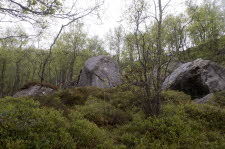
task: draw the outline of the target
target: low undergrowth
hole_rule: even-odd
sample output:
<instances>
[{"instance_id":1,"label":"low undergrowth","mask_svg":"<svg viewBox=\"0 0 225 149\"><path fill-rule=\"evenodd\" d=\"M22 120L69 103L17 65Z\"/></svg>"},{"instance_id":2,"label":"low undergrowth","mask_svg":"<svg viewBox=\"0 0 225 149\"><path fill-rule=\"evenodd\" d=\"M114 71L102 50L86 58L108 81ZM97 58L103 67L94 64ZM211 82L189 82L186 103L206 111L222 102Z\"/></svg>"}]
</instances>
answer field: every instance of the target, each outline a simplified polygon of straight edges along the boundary
<instances>
[{"instance_id":1,"label":"low undergrowth","mask_svg":"<svg viewBox=\"0 0 225 149\"><path fill-rule=\"evenodd\" d=\"M0 148L16 149L23 148L66 148L91 149L95 148L106 149L147 149L151 148L158 149L171 149L216 148L220 149L225 148L225 124L224 93L218 93L214 95L211 103L198 105L191 101L191 97L181 92L171 91L162 91L163 103L162 113L157 117L150 117L146 118L142 109L142 92L139 88L122 86L114 89L102 89L91 87L78 88L62 90L58 90L55 94L47 96L24 98L26 97L18 98L6 97L0 100Z\"/></svg>"}]
</instances>

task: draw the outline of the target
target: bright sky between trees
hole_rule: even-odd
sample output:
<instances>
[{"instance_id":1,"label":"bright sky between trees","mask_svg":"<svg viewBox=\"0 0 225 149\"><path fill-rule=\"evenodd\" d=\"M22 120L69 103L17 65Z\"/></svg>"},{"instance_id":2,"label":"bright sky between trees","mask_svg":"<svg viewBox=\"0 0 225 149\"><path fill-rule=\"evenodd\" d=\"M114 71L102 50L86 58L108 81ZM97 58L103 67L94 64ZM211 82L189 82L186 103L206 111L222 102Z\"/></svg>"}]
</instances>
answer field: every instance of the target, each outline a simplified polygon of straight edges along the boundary
<instances>
[{"instance_id":1,"label":"bright sky between trees","mask_svg":"<svg viewBox=\"0 0 225 149\"><path fill-rule=\"evenodd\" d=\"M103 7L104 11L103 18L102 16L101 21L94 21L91 19L89 19L85 22L87 23L86 26L87 30L90 35L97 35L101 37L102 38L104 38L105 34L111 29L115 28L115 27L120 25L120 24L124 25L123 21L123 12L124 12L126 8L125 7L132 1L130 0L105 0L105 3ZM185 0L172 0L170 3L170 5L168 7L167 13L177 14L183 12L185 9ZM163 3L165 4L170 0L163 0ZM201 2L201 0L196 0L196 4L197 3ZM154 0L149 0L152 1Z\"/></svg>"},{"instance_id":2,"label":"bright sky between trees","mask_svg":"<svg viewBox=\"0 0 225 149\"><path fill-rule=\"evenodd\" d=\"M133 1L131 0L104 0L104 4L101 9L100 14L100 18L98 19L92 15L84 18L82 20L84 23L84 27L89 36L98 36L102 39L104 39L107 33L111 30L120 25L121 25L125 28L128 29L128 25L125 19L124 18L124 12L127 8L127 6ZM49 29L45 31L45 37L41 37L40 41L42 46L42 47L39 48L44 48L48 46L48 45L52 43L52 39L55 37L63 22L57 21L50 21L51 24ZM170 1L170 2L165 13L179 14L185 11L185 2L186 0L162 0L163 5L165 5ZM34 34L33 33L35 29L34 27L27 24L20 24L25 31L30 34ZM90 5L95 1L93 0L79 0L79 5L80 5L84 8L89 6ZM77 0L65 0L64 4L70 7L70 3L72 3ZM2 30L4 30L4 28L10 27L10 25L6 23L2 25ZM203 0L196 0L195 4ZM15 23L14 27L19 25L19 23ZM154 0L148 0L151 4ZM34 41L35 45L37 44L37 41Z\"/></svg>"}]
</instances>

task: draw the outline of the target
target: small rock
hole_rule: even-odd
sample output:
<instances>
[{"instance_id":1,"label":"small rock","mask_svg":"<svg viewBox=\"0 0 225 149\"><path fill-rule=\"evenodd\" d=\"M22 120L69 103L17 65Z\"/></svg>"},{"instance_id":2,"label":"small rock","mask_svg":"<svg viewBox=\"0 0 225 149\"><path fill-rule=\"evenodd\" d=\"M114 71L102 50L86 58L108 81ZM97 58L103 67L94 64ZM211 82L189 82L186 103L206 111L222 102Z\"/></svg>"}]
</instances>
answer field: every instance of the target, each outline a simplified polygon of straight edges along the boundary
<instances>
[{"instance_id":1,"label":"small rock","mask_svg":"<svg viewBox=\"0 0 225 149\"><path fill-rule=\"evenodd\" d=\"M212 93L210 94L209 94L205 96L202 98L198 99L194 99L193 101L199 104L207 103L213 96L213 93Z\"/></svg>"},{"instance_id":2,"label":"small rock","mask_svg":"<svg viewBox=\"0 0 225 149\"><path fill-rule=\"evenodd\" d=\"M28 87L30 88L22 89L20 92L19 90L16 94L15 93L13 97L17 97L32 96L40 96L52 94L56 91L54 89L42 86L36 85L32 86Z\"/></svg>"}]
</instances>

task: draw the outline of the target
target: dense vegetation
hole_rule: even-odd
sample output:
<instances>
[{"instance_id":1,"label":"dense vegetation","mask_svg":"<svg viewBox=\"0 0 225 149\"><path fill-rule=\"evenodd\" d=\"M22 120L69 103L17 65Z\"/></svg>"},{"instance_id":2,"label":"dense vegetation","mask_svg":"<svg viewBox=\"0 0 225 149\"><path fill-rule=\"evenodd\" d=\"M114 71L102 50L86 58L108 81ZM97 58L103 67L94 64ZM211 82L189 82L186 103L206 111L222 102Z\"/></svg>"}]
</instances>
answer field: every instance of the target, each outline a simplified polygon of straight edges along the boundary
<instances>
[{"instance_id":1,"label":"dense vegetation","mask_svg":"<svg viewBox=\"0 0 225 149\"><path fill-rule=\"evenodd\" d=\"M90 87L61 90L50 96L19 98L6 97L0 100L0 148L105 148L109 149L114 148L128 149L135 148L139 149L150 148L216 148L220 149L225 147L225 124L225 109L224 111L225 96L224 92L218 93L213 97L212 103L208 104L198 105L192 102L190 96L181 92L171 91L162 92L164 99L162 113L157 117L146 117L141 107L141 102L142 98L140 89L135 87L128 87L123 86L112 89L102 89Z\"/></svg>"},{"instance_id":2,"label":"dense vegetation","mask_svg":"<svg viewBox=\"0 0 225 149\"><path fill-rule=\"evenodd\" d=\"M169 66L174 63L191 61L200 58L211 60L225 66L225 19L225 13L224 0L203 0L201 4L196 4L192 1L186 1L185 12L178 14L165 12L170 3L164 4L159 0L153 4L146 0L132 0L125 9L123 15L125 26L120 25L113 30L111 29L104 40L96 36L90 36L85 29L85 23L82 19L91 14L96 14L99 18L102 2L84 9L71 4L72 9L67 9L66 1L58 0L21 0L21 3L16 3L17 0L3 0L0 4L0 27L5 28L1 31L0 40L0 149L52 148L105 149L162 149L175 149L216 148L221 149L225 148L225 92L218 92L214 94L207 104L197 104L192 101L192 97L182 92L169 90L163 92L161 88L162 83L169 72ZM120 65L123 82L122 86L110 89L103 89L92 87L74 87L85 61L89 58L98 55L110 55ZM16 98L10 97L19 90L28 88L38 82L38 85L49 87L57 91L52 95L24 97ZM38 44L46 40L45 31L50 28L50 21L66 22L60 29L49 48L44 48ZM40 32L36 35L30 35L22 26L6 28L3 23L16 23L21 21L31 24ZM34 41L33 36L38 39Z\"/></svg>"}]
</instances>

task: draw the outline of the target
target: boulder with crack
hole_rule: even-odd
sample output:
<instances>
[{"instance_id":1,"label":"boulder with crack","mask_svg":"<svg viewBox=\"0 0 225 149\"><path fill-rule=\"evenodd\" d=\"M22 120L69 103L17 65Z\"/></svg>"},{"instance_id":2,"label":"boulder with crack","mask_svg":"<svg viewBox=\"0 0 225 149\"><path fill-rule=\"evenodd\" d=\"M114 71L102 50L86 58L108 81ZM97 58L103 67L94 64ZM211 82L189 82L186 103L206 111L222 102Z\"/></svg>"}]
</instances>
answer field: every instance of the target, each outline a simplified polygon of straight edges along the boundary
<instances>
[{"instance_id":1,"label":"boulder with crack","mask_svg":"<svg viewBox=\"0 0 225 149\"><path fill-rule=\"evenodd\" d=\"M102 88L110 88L115 87L121 84L122 83L121 78L120 70L118 64L111 58L107 56L99 55L101 56L98 56L90 58L86 61L84 66L81 72L78 82L78 86L94 86Z\"/></svg>"},{"instance_id":2,"label":"boulder with crack","mask_svg":"<svg viewBox=\"0 0 225 149\"><path fill-rule=\"evenodd\" d=\"M224 91L225 89L225 69L215 63L208 60L197 59L196 61L186 63L182 65L175 70L174 69L173 73L166 78L162 86L163 90L168 89L182 91L192 96L193 99L197 98L199 99L206 96L211 93L219 91Z\"/></svg>"}]
</instances>

